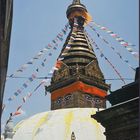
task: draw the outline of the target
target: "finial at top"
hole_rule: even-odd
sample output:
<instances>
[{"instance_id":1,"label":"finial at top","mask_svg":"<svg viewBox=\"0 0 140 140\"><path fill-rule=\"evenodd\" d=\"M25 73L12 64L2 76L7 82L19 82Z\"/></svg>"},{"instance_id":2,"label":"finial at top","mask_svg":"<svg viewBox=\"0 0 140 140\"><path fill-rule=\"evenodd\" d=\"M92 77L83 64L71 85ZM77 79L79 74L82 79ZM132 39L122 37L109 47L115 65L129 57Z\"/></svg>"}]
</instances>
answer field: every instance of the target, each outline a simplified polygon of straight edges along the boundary
<instances>
[{"instance_id":1,"label":"finial at top","mask_svg":"<svg viewBox=\"0 0 140 140\"><path fill-rule=\"evenodd\" d=\"M73 4L80 4L80 0L73 0Z\"/></svg>"}]
</instances>

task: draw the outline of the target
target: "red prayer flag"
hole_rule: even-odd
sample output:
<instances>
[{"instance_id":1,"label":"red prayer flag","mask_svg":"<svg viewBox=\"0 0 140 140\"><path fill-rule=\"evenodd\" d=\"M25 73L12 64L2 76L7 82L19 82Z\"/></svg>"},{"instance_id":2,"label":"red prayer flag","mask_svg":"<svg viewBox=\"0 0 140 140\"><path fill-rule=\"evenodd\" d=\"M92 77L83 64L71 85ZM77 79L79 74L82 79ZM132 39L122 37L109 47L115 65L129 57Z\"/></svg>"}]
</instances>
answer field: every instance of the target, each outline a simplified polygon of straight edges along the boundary
<instances>
[{"instance_id":1,"label":"red prayer flag","mask_svg":"<svg viewBox=\"0 0 140 140\"><path fill-rule=\"evenodd\" d=\"M55 65L56 68L60 68L62 64L62 61L58 60L56 63L56 67Z\"/></svg>"},{"instance_id":2,"label":"red prayer flag","mask_svg":"<svg viewBox=\"0 0 140 140\"><path fill-rule=\"evenodd\" d=\"M22 114L20 113L22 112L16 111L13 115L14 116Z\"/></svg>"}]
</instances>

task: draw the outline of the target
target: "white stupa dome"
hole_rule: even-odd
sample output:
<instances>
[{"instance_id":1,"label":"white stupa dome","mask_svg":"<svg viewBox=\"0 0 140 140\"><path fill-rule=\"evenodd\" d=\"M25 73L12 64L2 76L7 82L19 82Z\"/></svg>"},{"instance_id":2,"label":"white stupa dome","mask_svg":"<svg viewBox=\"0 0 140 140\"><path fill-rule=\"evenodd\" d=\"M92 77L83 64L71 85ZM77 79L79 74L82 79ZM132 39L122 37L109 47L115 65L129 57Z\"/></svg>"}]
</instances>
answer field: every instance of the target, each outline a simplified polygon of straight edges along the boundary
<instances>
[{"instance_id":1,"label":"white stupa dome","mask_svg":"<svg viewBox=\"0 0 140 140\"><path fill-rule=\"evenodd\" d=\"M71 140L71 135L73 131L77 140L105 140L104 131L105 131L103 127L95 120L90 116L94 114L95 114L97 110L98 109L92 108L71 108L69 109L62 109L51 111L40 113L23 121L16 125L15 130L14 128L15 134L12 140Z\"/></svg>"}]
</instances>

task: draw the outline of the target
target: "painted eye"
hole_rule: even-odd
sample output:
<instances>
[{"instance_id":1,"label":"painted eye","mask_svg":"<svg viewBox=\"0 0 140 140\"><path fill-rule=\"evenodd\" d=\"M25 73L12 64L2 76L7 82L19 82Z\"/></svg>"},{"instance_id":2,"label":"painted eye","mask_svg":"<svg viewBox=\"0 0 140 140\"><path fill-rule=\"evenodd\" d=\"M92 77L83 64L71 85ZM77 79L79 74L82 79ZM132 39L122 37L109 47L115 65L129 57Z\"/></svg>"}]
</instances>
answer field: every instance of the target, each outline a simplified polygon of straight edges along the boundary
<instances>
[{"instance_id":1,"label":"painted eye","mask_svg":"<svg viewBox=\"0 0 140 140\"><path fill-rule=\"evenodd\" d=\"M88 95L85 95L85 98L88 100L92 100L92 96Z\"/></svg>"},{"instance_id":2,"label":"painted eye","mask_svg":"<svg viewBox=\"0 0 140 140\"><path fill-rule=\"evenodd\" d=\"M58 98L56 102L58 103L56 104L60 104L62 102L62 98Z\"/></svg>"},{"instance_id":3,"label":"painted eye","mask_svg":"<svg viewBox=\"0 0 140 140\"><path fill-rule=\"evenodd\" d=\"M71 95L67 95L65 98L66 101L70 99L71 97Z\"/></svg>"},{"instance_id":4,"label":"painted eye","mask_svg":"<svg viewBox=\"0 0 140 140\"><path fill-rule=\"evenodd\" d=\"M95 101L96 103L100 103L101 102L99 98L96 98Z\"/></svg>"}]
</instances>

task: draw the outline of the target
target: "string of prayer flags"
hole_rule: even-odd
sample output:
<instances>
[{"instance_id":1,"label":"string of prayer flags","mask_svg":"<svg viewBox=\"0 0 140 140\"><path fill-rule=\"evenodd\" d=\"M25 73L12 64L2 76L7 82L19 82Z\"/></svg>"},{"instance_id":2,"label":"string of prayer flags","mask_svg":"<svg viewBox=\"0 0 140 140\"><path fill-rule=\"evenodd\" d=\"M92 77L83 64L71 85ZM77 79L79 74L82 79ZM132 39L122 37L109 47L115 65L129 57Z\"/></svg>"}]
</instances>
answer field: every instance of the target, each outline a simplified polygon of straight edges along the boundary
<instances>
[{"instance_id":1,"label":"string of prayer flags","mask_svg":"<svg viewBox=\"0 0 140 140\"><path fill-rule=\"evenodd\" d=\"M100 54L101 57L105 57L104 58L110 65L120 78L123 82L125 85L125 82L121 75L114 66L103 53L101 49L99 47L91 37L86 31L87 36L90 38L91 42L93 45L94 46L98 49L96 50L99 50Z\"/></svg>"},{"instance_id":2,"label":"string of prayer flags","mask_svg":"<svg viewBox=\"0 0 140 140\"><path fill-rule=\"evenodd\" d=\"M45 83L46 83L49 81L47 80L51 81L48 79L46 80L42 80L38 86L33 90L33 92L26 93L28 94L22 98L22 104L21 105L17 107L16 111L13 113L11 113L11 116L16 116L21 114L25 111L21 111L23 110L21 109L24 103L26 103L26 100L30 98L34 92L38 90L39 87ZM4 109L6 106L7 105L3 104L3 111Z\"/></svg>"},{"instance_id":3,"label":"string of prayer flags","mask_svg":"<svg viewBox=\"0 0 140 140\"><path fill-rule=\"evenodd\" d=\"M24 82L20 88L15 92L14 91L14 95L12 97L8 98L8 101L11 101L15 99L15 97L16 97L22 93L24 89L28 87L31 82L34 81L35 77L36 79L36 73L33 73L28 79L28 80Z\"/></svg>"},{"instance_id":4,"label":"string of prayer flags","mask_svg":"<svg viewBox=\"0 0 140 140\"><path fill-rule=\"evenodd\" d=\"M46 80L42 80L40 84L33 90L33 92L29 93L31 92L27 93L27 95L22 98L22 104L21 105L17 107L16 111L13 113L12 112L12 116L16 116L22 114L22 112L23 112L21 108L22 108L24 102L25 104L26 102L26 100L31 97L34 92L36 91L37 91L38 88L45 83L46 83ZM6 106L5 103L4 106L3 111Z\"/></svg>"},{"instance_id":5,"label":"string of prayer flags","mask_svg":"<svg viewBox=\"0 0 140 140\"><path fill-rule=\"evenodd\" d=\"M15 98L16 97L23 92L23 90L29 86L29 83L33 82L37 75L38 71L39 73L39 68L36 68L36 71L37 73L33 73L31 77L29 77L27 81L25 81L19 89L15 92L14 91L14 95L12 97L8 98L8 101L13 101ZM56 47L50 44L47 45L49 46L47 46L37 54L34 58L30 59L31 60L27 62L25 66L24 64L19 70L19 71L23 72L24 69L27 68L28 65L32 65L34 63L35 59L39 59L43 54L43 52L48 50L48 49L53 47L53 49L56 49ZM62 33L59 33L59 37L61 36L62 38L62 35L66 34L66 32L69 26L69 25L68 23L62 31ZM42 68L43 67L45 66L46 58L45 58L41 64ZM54 72L53 68L52 68L48 75L51 75L52 77L53 70ZM55 40L57 39L54 40L51 42L58 43L55 41L59 41L59 39ZM12 77L13 77L16 75L14 74L9 75ZM35 87L37 88L33 91L36 91L41 85L39 87ZM49 56L52 56L52 54L50 51ZM23 98L24 102L26 101L24 97L24 100ZM31 92L30 97L32 94ZM58 36L57 37L58 39Z\"/></svg>"},{"instance_id":6,"label":"string of prayer flags","mask_svg":"<svg viewBox=\"0 0 140 140\"><path fill-rule=\"evenodd\" d=\"M68 31L69 24L67 23L61 31L59 34L58 32L58 34L54 40L53 39L51 43L50 43L41 50L31 59L26 63L24 64L12 74L11 73L8 79L7 77L7 81L10 77L13 77L21 73L25 70L26 70L27 67L29 67L29 65L33 65L35 61L36 60L40 59L46 52L47 51L52 48L54 49L52 50L54 50L58 49L54 46L58 46L58 41L63 41L63 36L66 35L67 29ZM52 56L52 53L49 53L49 56ZM52 45L53 42L54 45Z\"/></svg>"},{"instance_id":7,"label":"string of prayer flags","mask_svg":"<svg viewBox=\"0 0 140 140\"><path fill-rule=\"evenodd\" d=\"M40 84L34 89L32 93L28 93L27 95L22 98L23 103L26 103L26 100L31 97L34 92L37 91L38 88L45 83L46 83L46 80L42 80ZM21 111L20 111L23 105L24 104L20 105L17 109L15 113L13 113L13 117L14 116L21 114Z\"/></svg>"},{"instance_id":8,"label":"string of prayer flags","mask_svg":"<svg viewBox=\"0 0 140 140\"><path fill-rule=\"evenodd\" d=\"M125 85L125 82L121 75L120 74L113 65L106 57L104 57L105 59L112 67L119 76L120 78L124 83Z\"/></svg>"},{"instance_id":9,"label":"string of prayer flags","mask_svg":"<svg viewBox=\"0 0 140 140\"><path fill-rule=\"evenodd\" d=\"M112 31L110 30L106 27L102 26L98 24L93 21L90 23L93 23L95 26L104 31L110 35L112 37L118 42L119 42L119 44L123 46L125 49L126 47L126 50L132 54L137 60L139 60L139 56L138 52L134 51L131 47L132 46L137 46L133 44L126 41L118 35ZM136 54L135 56L133 52L137 53Z\"/></svg>"},{"instance_id":10,"label":"string of prayer flags","mask_svg":"<svg viewBox=\"0 0 140 140\"><path fill-rule=\"evenodd\" d=\"M122 61L128 65L131 69L135 71L135 68L134 68L130 65L128 60L125 60L122 56L114 47L110 45L110 43L99 34L93 26L89 25L89 26L96 34L102 41L116 53Z\"/></svg>"}]
</instances>

